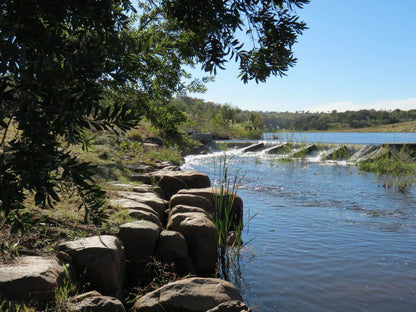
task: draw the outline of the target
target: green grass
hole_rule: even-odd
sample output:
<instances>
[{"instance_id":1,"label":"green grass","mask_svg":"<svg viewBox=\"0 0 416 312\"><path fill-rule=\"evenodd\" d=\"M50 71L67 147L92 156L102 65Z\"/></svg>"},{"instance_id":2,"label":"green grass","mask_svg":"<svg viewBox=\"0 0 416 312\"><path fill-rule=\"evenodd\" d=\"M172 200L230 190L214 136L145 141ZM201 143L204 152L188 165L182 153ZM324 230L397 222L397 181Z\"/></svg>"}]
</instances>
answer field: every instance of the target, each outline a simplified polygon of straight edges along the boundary
<instances>
[{"instance_id":1,"label":"green grass","mask_svg":"<svg viewBox=\"0 0 416 312\"><path fill-rule=\"evenodd\" d=\"M373 172L380 176L383 181L383 186L387 188L395 188L402 192L408 191L416 181L416 160L404 149L398 151L391 149L387 149L377 157L364 161L358 162L358 168L363 171Z\"/></svg>"}]
</instances>

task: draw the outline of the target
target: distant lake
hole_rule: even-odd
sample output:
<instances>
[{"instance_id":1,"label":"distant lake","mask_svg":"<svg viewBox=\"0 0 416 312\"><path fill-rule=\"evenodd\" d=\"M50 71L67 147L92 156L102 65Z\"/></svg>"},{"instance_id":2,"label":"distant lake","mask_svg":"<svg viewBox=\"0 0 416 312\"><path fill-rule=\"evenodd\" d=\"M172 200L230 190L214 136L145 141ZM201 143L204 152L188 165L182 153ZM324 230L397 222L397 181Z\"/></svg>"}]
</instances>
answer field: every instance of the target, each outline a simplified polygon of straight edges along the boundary
<instances>
[{"instance_id":1,"label":"distant lake","mask_svg":"<svg viewBox=\"0 0 416 312\"><path fill-rule=\"evenodd\" d=\"M372 133L356 132L280 132L278 133L264 133L262 140L268 140L278 137L277 141L306 142L320 143L365 144L375 144L377 145L385 143L416 143L416 132L408 133L384 133L376 132Z\"/></svg>"}]
</instances>

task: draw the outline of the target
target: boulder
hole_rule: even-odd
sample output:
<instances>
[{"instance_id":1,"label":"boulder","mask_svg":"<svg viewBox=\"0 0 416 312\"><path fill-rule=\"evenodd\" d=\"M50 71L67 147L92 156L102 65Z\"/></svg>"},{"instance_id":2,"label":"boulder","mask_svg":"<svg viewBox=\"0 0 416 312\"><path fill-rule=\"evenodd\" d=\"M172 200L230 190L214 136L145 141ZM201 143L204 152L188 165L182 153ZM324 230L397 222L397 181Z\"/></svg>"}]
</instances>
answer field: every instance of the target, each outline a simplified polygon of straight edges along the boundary
<instances>
[{"instance_id":1,"label":"boulder","mask_svg":"<svg viewBox=\"0 0 416 312\"><path fill-rule=\"evenodd\" d=\"M83 274L83 279L91 284L92 288L97 290L106 295L118 297L121 295L123 282L125 262L125 256L123 247L121 242L117 237L108 235L96 236L65 242L59 245L60 250L64 251L70 255L74 260L74 264L78 272Z\"/></svg>"},{"instance_id":2,"label":"boulder","mask_svg":"<svg viewBox=\"0 0 416 312\"><path fill-rule=\"evenodd\" d=\"M197 212L190 213L179 213L172 216L168 223L167 228L169 230L173 230L179 232L184 236L188 246L188 252L195 270L198 275L205 275L212 274L216 268L217 256L217 234L216 229L213 223L205 214Z\"/></svg>"},{"instance_id":3,"label":"boulder","mask_svg":"<svg viewBox=\"0 0 416 312\"><path fill-rule=\"evenodd\" d=\"M187 189L189 188L186 182L179 178L174 176L164 175L166 176L162 176L158 183L158 184L161 188L163 191L164 197L167 201L168 200L181 189Z\"/></svg>"},{"instance_id":4,"label":"boulder","mask_svg":"<svg viewBox=\"0 0 416 312\"><path fill-rule=\"evenodd\" d=\"M160 234L159 238L156 245L155 253L155 257L159 260L165 263L174 263L175 265L176 272L180 274L180 275L193 274L194 270L191 263L189 258L188 249L185 238L180 233L175 231L163 230Z\"/></svg>"},{"instance_id":5,"label":"boulder","mask_svg":"<svg viewBox=\"0 0 416 312\"><path fill-rule=\"evenodd\" d=\"M150 192L156 193L159 197L163 196L163 192L161 188L159 186L155 185L152 185L142 184L140 185L135 185L132 189L132 191L139 193L152 193Z\"/></svg>"},{"instance_id":6,"label":"boulder","mask_svg":"<svg viewBox=\"0 0 416 312\"><path fill-rule=\"evenodd\" d=\"M205 197L197 195L185 194L176 194L170 198L169 207L171 209L178 205L182 205L198 207L201 208L210 213L212 213L214 208L213 203L211 202Z\"/></svg>"},{"instance_id":7,"label":"boulder","mask_svg":"<svg viewBox=\"0 0 416 312\"><path fill-rule=\"evenodd\" d=\"M154 171L154 168L150 166L146 165L140 165L132 166L134 165L129 165L125 167L135 173L148 173Z\"/></svg>"},{"instance_id":8,"label":"boulder","mask_svg":"<svg viewBox=\"0 0 416 312\"><path fill-rule=\"evenodd\" d=\"M163 170L170 171L181 171L181 168L178 166L172 165L170 166L164 167Z\"/></svg>"},{"instance_id":9,"label":"boulder","mask_svg":"<svg viewBox=\"0 0 416 312\"><path fill-rule=\"evenodd\" d=\"M210 278L200 278L196 277L177 281L166 285L140 298L133 307L133 311L138 312L158 312L171 311L194 312L204 312L219 305L221 303L233 300L242 300L241 296L235 286L229 282L220 279Z\"/></svg>"},{"instance_id":10,"label":"boulder","mask_svg":"<svg viewBox=\"0 0 416 312\"><path fill-rule=\"evenodd\" d=\"M154 137L149 137L144 140L144 143L150 143L158 145L159 147L163 147L163 142L160 138Z\"/></svg>"},{"instance_id":11,"label":"boulder","mask_svg":"<svg viewBox=\"0 0 416 312\"><path fill-rule=\"evenodd\" d=\"M189 188L203 188L210 187L211 183L209 177L205 174L200 172L194 171L174 171L160 170L150 174L158 182L163 176L169 176L179 178L184 181L185 181Z\"/></svg>"},{"instance_id":12,"label":"boulder","mask_svg":"<svg viewBox=\"0 0 416 312\"><path fill-rule=\"evenodd\" d=\"M133 209L129 209L128 213L131 218L133 218L137 220L142 220L149 221L156 224L157 225L161 228L162 228L162 224L156 212L146 211L147 210Z\"/></svg>"},{"instance_id":13,"label":"boulder","mask_svg":"<svg viewBox=\"0 0 416 312\"><path fill-rule=\"evenodd\" d=\"M172 216L176 214L188 213L192 212L201 213L208 217L208 218L212 219L212 218L211 214L210 214L203 209L198 207L183 205L178 205L169 210L168 219L168 223L169 225L169 220L171 220Z\"/></svg>"},{"instance_id":14,"label":"boulder","mask_svg":"<svg viewBox=\"0 0 416 312\"><path fill-rule=\"evenodd\" d=\"M156 169L160 170L171 166L174 165L170 162L166 161L156 161L152 166Z\"/></svg>"},{"instance_id":15,"label":"boulder","mask_svg":"<svg viewBox=\"0 0 416 312\"><path fill-rule=\"evenodd\" d=\"M130 175L129 179L132 181L141 182L145 184L152 184L152 178L150 174L143 174L138 173Z\"/></svg>"},{"instance_id":16,"label":"boulder","mask_svg":"<svg viewBox=\"0 0 416 312\"><path fill-rule=\"evenodd\" d=\"M139 193L145 193L154 192L156 193L161 194L161 190L159 186L146 184L138 184L140 185L135 184L121 183L117 181L115 182L109 182L109 184L113 190L126 191L131 191Z\"/></svg>"},{"instance_id":17,"label":"boulder","mask_svg":"<svg viewBox=\"0 0 416 312\"><path fill-rule=\"evenodd\" d=\"M115 193L115 196L131 200L148 205L149 206L156 211L159 215L159 216L163 217L164 211L167 208L168 202L159 197L157 194L150 192L146 193L142 193L123 191L119 191Z\"/></svg>"},{"instance_id":18,"label":"boulder","mask_svg":"<svg viewBox=\"0 0 416 312\"><path fill-rule=\"evenodd\" d=\"M121 301L116 298L108 296L102 296L99 292L95 291L90 291L92 292L85 293L72 298L71 298L67 304L67 310L74 312L86 312L84 311L93 312L125 312L125 309Z\"/></svg>"},{"instance_id":19,"label":"boulder","mask_svg":"<svg viewBox=\"0 0 416 312\"><path fill-rule=\"evenodd\" d=\"M55 292L61 285L65 277L65 272L63 266L59 264L56 258L48 258L37 256L24 256L19 258L17 263L6 265L0 265L0 294L8 299L27 300L33 299L49 301L54 299Z\"/></svg>"},{"instance_id":20,"label":"boulder","mask_svg":"<svg viewBox=\"0 0 416 312\"><path fill-rule=\"evenodd\" d=\"M159 213L154 209L148 205L144 203L138 202L130 199L122 198L119 198L115 199L110 199L109 203L110 207L117 207L115 206L125 209L131 209L145 211L152 213L160 217Z\"/></svg>"},{"instance_id":21,"label":"boulder","mask_svg":"<svg viewBox=\"0 0 416 312\"><path fill-rule=\"evenodd\" d=\"M159 236L161 229L157 224L147 221L142 220L140 221L136 221L120 225L118 236L125 246L126 258L134 262L142 264L146 262L153 256L157 240Z\"/></svg>"},{"instance_id":22,"label":"boulder","mask_svg":"<svg viewBox=\"0 0 416 312\"><path fill-rule=\"evenodd\" d=\"M233 301L228 301L220 304L214 308L208 310L207 312L251 312L252 310L244 303L238 300L231 300Z\"/></svg>"}]
</instances>

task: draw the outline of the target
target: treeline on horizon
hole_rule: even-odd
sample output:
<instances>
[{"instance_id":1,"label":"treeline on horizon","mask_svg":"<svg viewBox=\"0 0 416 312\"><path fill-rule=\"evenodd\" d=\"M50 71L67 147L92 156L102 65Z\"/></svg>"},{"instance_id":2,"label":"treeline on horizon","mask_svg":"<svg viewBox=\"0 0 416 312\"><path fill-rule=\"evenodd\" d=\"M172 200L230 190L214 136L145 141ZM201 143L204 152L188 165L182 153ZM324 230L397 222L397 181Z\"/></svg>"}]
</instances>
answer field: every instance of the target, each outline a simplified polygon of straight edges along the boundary
<instances>
[{"instance_id":1,"label":"treeline on horizon","mask_svg":"<svg viewBox=\"0 0 416 312\"><path fill-rule=\"evenodd\" d=\"M184 124L184 130L192 130L200 132L211 132L220 137L233 137L258 138L264 132L270 132L283 130L302 131L308 131L315 130L319 131L349 129L356 129L412 121L416 121L416 109L406 111L397 109L391 111L368 109L356 111L349 111L341 112L333 111L329 113L319 112L314 113L306 111L294 112L264 112L243 110L229 104L220 104L200 99L183 96L174 98L171 103L180 110L185 112L191 120Z\"/></svg>"}]
</instances>

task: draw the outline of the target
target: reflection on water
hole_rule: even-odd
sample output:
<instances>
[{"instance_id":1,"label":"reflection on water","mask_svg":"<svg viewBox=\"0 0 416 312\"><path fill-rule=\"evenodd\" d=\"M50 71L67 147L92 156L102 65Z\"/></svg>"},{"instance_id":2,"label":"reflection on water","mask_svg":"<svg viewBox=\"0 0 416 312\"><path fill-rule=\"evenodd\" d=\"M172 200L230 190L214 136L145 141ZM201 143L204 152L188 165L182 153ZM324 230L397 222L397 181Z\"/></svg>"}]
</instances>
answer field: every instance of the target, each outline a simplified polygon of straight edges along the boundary
<instances>
[{"instance_id":1,"label":"reflection on water","mask_svg":"<svg viewBox=\"0 0 416 312\"><path fill-rule=\"evenodd\" d=\"M272 162L264 155L258 160L259 155L249 153L230 158L231 167L241 169L245 174L245 181L238 193L243 198L246 216L257 214L249 223L249 231L244 238L245 242L254 239L242 253L240 267L242 279L237 276L233 282L243 284L243 296L248 303L257 307L261 311L415 311L416 303L416 191L414 186L407 194L384 189L372 173L359 173L355 167L311 162ZM213 177L214 160L212 155L188 157L183 169L193 169L205 172Z\"/></svg>"}]
</instances>

